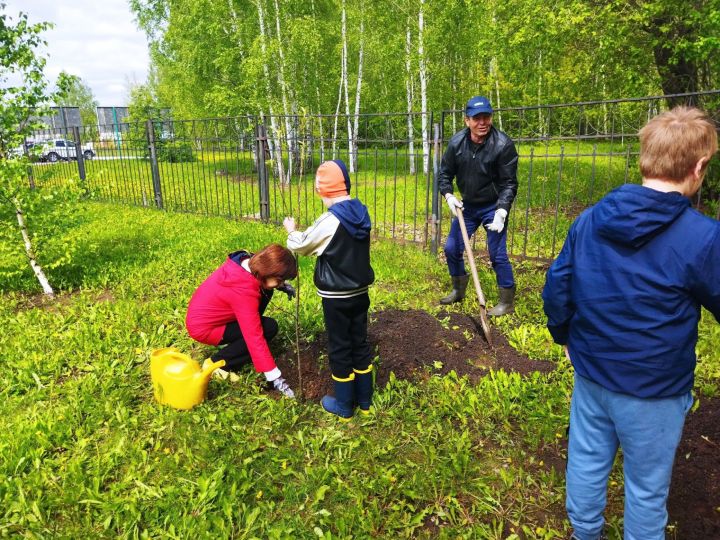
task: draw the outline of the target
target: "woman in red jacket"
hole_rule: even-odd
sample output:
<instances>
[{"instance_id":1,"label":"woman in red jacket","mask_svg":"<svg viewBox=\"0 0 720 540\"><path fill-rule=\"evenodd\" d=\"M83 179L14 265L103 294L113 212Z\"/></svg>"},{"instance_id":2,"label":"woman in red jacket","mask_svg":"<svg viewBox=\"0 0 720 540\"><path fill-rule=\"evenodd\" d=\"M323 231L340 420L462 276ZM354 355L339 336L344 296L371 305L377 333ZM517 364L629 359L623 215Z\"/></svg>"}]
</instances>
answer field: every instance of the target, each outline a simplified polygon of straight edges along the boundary
<instances>
[{"instance_id":1,"label":"woman in red jacket","mask_svg":"<svg viewBox=\"0 0 720 540\"><path fill-rule=\"evenodd\" d=\"M284 281L297 277L297 262L289 250L277 244L270 244L255 254L244 251L238 251L230 254L225 262L200 285L191 298L186 317L186 328L193 339L204 344L224 346L213 355L213 360L225 359L226 370L233 371L252 361L256 371L262 372L278 391L289 397L294 397L294 393L282 376L269 350L268 343L278 332L278 324L274 319L262 316L276 288L293 297L294 289Z\"/></svg>"}]
</instances>

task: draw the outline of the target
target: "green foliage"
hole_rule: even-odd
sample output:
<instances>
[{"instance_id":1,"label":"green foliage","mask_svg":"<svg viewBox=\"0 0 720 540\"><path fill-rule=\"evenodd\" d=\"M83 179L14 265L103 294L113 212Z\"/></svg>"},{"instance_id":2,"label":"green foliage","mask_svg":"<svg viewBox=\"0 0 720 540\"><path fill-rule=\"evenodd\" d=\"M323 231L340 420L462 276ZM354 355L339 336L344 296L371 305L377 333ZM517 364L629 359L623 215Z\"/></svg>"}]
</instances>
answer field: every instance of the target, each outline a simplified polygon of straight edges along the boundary
<instances>
[{"instance_id":1,"label":"green foliage","mask_svg":"<svg viewBox=\"0 0 720 540\"><path fill-rule=\"evenodd\" d=\"M158 148L158 160L173 163L178 163L191 162L195 160L192 147L189 143L176 141L170 142L161 141L161 143Z\"/></svg>"},{"instance_id":2,"label":"green foliage","mask_svg":"<svg viewBox=\"0 0 720 540\"><path fill-rule=\"evenodd\" d=\"M45 44L40 35L51 26L47 23L29 24L26 14L19 13L17 22L13 21L6 12L4 3L0 3L0 47L3 52L0 56L0 175L0 189L7 193L8 184L14 176L14 172L7 170L5 163L11 150L21 145L25 137L37 124L33 125L30 121L30 111L40 110L43 105L47 106L48 102L45 92L47 84L43 72L45 59L37 55L36 50ZM11 76L14 84L21 84L17 86L9 84Z\"/></svg>"},{"instance_id":3,"label":"green foliage","mask_svg":"<svg viewBox=\"0 0 720 540\"><path fill-rule=\"evenodd\" d=\"M670 0L630 3L622 1L566 0L551 3L528 0L475 2L411 1L400 4L377 0L358 3L339 1L275 1L214 3L207 0L132 0L131 6L151 42L157 95L174 110L177 119L302 110L328 114L337 110L343 49L347 50L348 89L354 89L361 76L361 112L406 111L409 97L413 111L421 111L420 62L425 62L429 79L426 110L461 109L467 97L480 93L491 96L496 105L521 106L704 90L717 87L720 24L718 0L687 2L680 11ZM419 15L422 9L424 22L422 55L419 46ZM346 14L347 30L344 45L340 22L343 8ZM359 64L361 47L364 56L361 74ZM260 24L260 8L263 14L263 33ZM293 110L285 110L287 99ZM406 50L406 34L411 44Z\"/></svg>"},{"instance_id":4,"label":"green foliage","mask_svg":"<svg viewBox=\"0 0 720 540\"><path fill-rule=\"evenodd\" d=\"M38 262L47 272L53 278L52 282L61 288L72 288L72 284L66 282L62 275L64 270L74 265L80 251L89 249L82 237L72 233L66 234L68 230L73 231L84 220L83 207L77 203L85 193L84 188L76 182L69 182L60 186L56 186L43 190L28 190L22 194L21 205L26 216L28 229L32 231L31 240ZM23 276L31 275L19 230L15 227L1 227L0 232L0 291L23 289L29 285L21 285ZM15 209L8 205L1 205L0 210L0 221L11 223L14 218ZM86 257L91 253L83 253L82 258Z\"/></svg>"},{"instance_id":5,"label":"green foliage","mask_svg":"<svg viewBox=\"0 0 720 540\"><path fill-rule=\"evenodd\" d=\"M696 386L700 389L700 393L708 396L717 397L720 393L720 360L718 353L719 347L715 344L720 343L720 325L707 311L703 311L700 325L699 326L699 337L697 348Z\"/></svg>"},{"instance_id":6,"label":"green foliage","mask_svg":"<svg viewBox=\"0 0 720 540\"><path fill-rule=\"evenodd\" d=\"M97 107L99 104L95 98L91 88L79 77L74 75L63 73L67 80L66 88L63 89L62 95L55 99L56 106L71 107L79 107L82 124L88 127L97 127ZM95 137L95 133L86 133L83 135Z\"/></svg>"},{"instance_id":7,"label":"green foliage","mask_svg":"<svg viewBox=\"0 0 720 540\"><path fill-rule=\"evenodd\" d=\"M560 538L569 534L563 507L564 483L542 458L560 453L568 416L572 372L556 346L547 349L540 295L545 269L529 262L516 264L519 295L516 313L498 323L506 336L531 357L556 359L558 368L550 375L493 372L472 385L465 377L431 375L418 384L392 379L377 395L375 415L340 425L312 403L275 399L261 391L262 377L248 370L237 384L212 379L207 402L186 413L155 404L149 378L149 354L153 348L174 345L200 359L210 351L188 338L183 325L187 302L195 287L235 248L256 249L285 237L281 229L258 224L94 203L74 203L53 234L57 247L75 243L78 249L50 272L67 289L55 304L45 306L30 295L37 288L29 269L10 254L0 250L0 355L6 367L0 373L0 462L0 535L34 537L186 538L191 537L324 538ZM438 310L434 300L448 281L443 265L413 246L374 241L372 251L377 280L371 290L373 310L389 308ZM698 392L717 389L718 324L704 316L698 344ZM315 259L300 257L301 329L309 339L322 328L322 311L311 281ZM279 347L291 347L294 337L293 309L282 298L268 307L281 326ZM480 280L494 301L493 270L480 264ZM607 516L611 530L619 528L620 518L611 508ZM475 313L478 304L470 300L453 308Z\"/></svg>"},{"instance_id":8,"label":"green foliage","mask_svg":"<svg viewBox=\"0 0 720 540\"><path fill-rule=\"evenodd\" d=\"M58 91L54 94L47 94L47 82L42 72L46 61L37 51L45 44L40 35L51 26L47 23L29 24L26 14L20 13L15 22L6 14L4 3L0 3L0 91L0 204L2 221L18 226L14 240L24 247L27 255L33 263L38 253L43 251L38 231L32 229L32 219L42 222L42 218L34 212L57 196L63 201L71 200L64 195L73 191L72 186L55 194L47 193L40 195L32 192L26 180L29 169L23 146L26 137L38 126L38 122L32 119L43 113L51 100L61 98L74 81L67 74L61 73L57 81ZM60 265L69 258L71 249L67 245L57 259L49 263ZM20 87L8 84L10 78L19 79ZM4 226L2 236L9 237L10 231ZM2 251L17 252L13 249L3 246ZM56 208L61 213L66 205L62 204ZM26 235L27 239L23 239L21 233Z\"/></svg>"},{"instance_id":9,"label":"green foliage","mask_svg":"<svg viewBox=\"0 0 720 540\"><path fill-rule=\"evenodd\" d=\"M544 508L561 503L562 485L533 455L538 445L555 445L557 424L563 424L567 408L567 382L553 383L498 373L477 387L458 377L432 378L418 386L393 379L378 396L378 414L343 427L321 412L317 404L276 400L261 392L257 374L247 372L237 385L212 380L209 401L185 414L154 404L148 376L149 352L172 343L199 359L208 352L185 335L183 314L193 288L234 248L255 249L285 236L278 228L145 210L85 203L77 207L82 218L56 231L60 242L77 237L81 250L51 272L76 293L66 294L53 307L31 305L23 291L33 291L33 277L19 264L15 276L0 275L1 356L9 367L0 373L0 430L14 435L0 442L1 534L72 537L94 535L119 537L198 536L312 537L355 538L363 536L429 538L436 527L451 537L473 537L497 527L566 530L562 521L546 522ZM372 302L379 307L421 308L433 304L440 266L415 247L375 242L372 257L378 274ZM311 337L322 327L322 312L311 282L314 259L300 258L301 323L304 335ZM277 301L268 308L280 320L282 344L289 347L294 336L293 321L284 302ZM13 267L5 254L0 254L1 267Z\"/></svg>"}]
</instances>

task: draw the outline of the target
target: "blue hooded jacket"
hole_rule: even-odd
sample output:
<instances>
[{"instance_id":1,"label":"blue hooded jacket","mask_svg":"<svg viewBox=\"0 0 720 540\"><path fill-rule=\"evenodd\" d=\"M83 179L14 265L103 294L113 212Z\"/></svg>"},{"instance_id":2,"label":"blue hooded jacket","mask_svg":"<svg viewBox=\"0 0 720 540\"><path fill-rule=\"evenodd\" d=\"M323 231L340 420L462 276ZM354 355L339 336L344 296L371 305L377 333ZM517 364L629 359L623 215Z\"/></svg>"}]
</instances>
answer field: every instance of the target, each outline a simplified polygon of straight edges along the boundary
<instances>
[{"instance_id":1,"label":"blue hooded jacket","mask_svg":"<svg viewBox=\"0 0 720 540\"><path fill-rule=\"evenodd\" d=\"M664 193L637 185L624 185L614 190L593 207L585 211L572 225L562 251L548 271L542 296L549 329L556 343L567 345L576 373L610 390L644 398L655 398L679 395L692 389L696 361L695 348L702 304L720 321L720 223L703 215L691 208L689 200L678 192Z\"/></svg>"}]
</instances>

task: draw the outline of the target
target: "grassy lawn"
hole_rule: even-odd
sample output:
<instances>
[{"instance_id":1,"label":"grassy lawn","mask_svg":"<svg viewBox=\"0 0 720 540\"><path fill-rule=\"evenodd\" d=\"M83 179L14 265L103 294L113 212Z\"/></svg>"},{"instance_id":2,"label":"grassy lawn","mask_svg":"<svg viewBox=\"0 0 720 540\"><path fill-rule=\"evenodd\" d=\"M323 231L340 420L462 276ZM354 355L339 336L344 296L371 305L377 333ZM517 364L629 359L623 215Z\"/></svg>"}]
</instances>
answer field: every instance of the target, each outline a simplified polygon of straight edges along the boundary
<instances>
[{"instance_id":1,"label":"grassy lawn","mask_svg":"<svg viewBox=\"0 0 720 540\"><path fill-rule=\"evenodd\" d=\"M557 360L558 367L553 373L528 377L494 371L475 385L455 376L431 376L417 383L393 379L376 397L377 413L342 425L321 410L318 403L278 399L263 391L260 375L246 372L239 383L211 380L210 399L188 413L155 404L149 377L149 353L155 348L173 345L201 360L210 350L192 342L184 330L185 307L194 289L234 248L256 249L285 237L280 227L87 201L77 206L75 221L46 244L46 262L65 254L64 263L48 271L52 283L62 291L53 303L43 302L18 245L0 250L0 358L5 366L0 372L0 536L34 538L513 538L546 539L567 537L568 527L563 511L564 481L543 459L558 454L567 421L572 373L544 327L540 295L545 273L531 263L518 263L519 301L516 314L499 323L510 343L526 356ZM373 264L378 279L371 293L373 310L415 308L437 315L436 296L448 285L444 265L416 247L379 240L373 244ZM701 327L697 389L709 395L718 394L720 329L705 316ZM312 259L302 258L300 326L303 337L311 338L323 327L319 298L311 292ZM292 348L296 325L284 301L275 301L269 308L280 324L279 348ZM482 266L480 279L491 301L495 299L493 271ZM610 537L617 538L620 508L610 508ZM457 309L471 312L478 307L470 300Z\"/></svg>"}]
</instances>

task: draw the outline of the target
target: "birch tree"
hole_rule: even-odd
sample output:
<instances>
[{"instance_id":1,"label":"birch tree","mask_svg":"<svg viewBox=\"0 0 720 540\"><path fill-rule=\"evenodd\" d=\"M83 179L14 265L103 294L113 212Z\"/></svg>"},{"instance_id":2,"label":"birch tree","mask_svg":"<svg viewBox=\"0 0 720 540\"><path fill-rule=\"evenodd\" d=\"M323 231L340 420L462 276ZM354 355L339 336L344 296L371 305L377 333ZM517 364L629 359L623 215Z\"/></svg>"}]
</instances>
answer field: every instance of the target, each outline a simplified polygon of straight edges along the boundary
<instances>
[{"instance_id":1,"label":"birch tree","mask_svg":"<svg viewBox=\"0 0 720 540\"><path fill-rule=\"evenodd\" d=\"M276 39L279 61L279 80L283 110L283 118L285 127L284 134L287 139L288 155L288 164L286 176L281 176L281 180L284 185L289 185L293 169L293 160L297 151L295 142L297 137L293 127L291 116L291 111L289 106L288 89L285 76L285 57L280 22L280 8L278 0L274 0L276 31ZM293 103L292 110L297 110L296 104Z\"/></svg>"},{"instance_id":2,"label":"birch tree","mask_svg":"<svg viewBox=\"0 0 720 540\"><path fill-rule=\"evenodd\" d=\"M430 154L430 140L428 122L427 91L427 85L428 79L425 54L423 37L424 31L424 0L420 0L420 4L418 14L418 55L421 102L421 125L423 144L423 172L426 176L429 172Z\"/></svg>"},{"instance_id":3,"label":"birch tree","mask_svg":"<svg viewBox=\"0 0 720 540\"><path fill-rule=\"evenodd\" d=\"M268 143L271 155L275 164L278 177L284 179L283 165L281 149L281 141L278 130L276 118L273 109L272 89L270 83L270 73L268 65L267 42L267 34L265 24L265 19L263 5L263 0L257 0L258 21L260 32L260 44L262 56L262 63L265 80L266 95L271 127L271 135L268 139Z\"/></svg>"},{"instance_id":4,"label":"birch tree","mask_svg":"<svg viewBox=\"0 0 720 540\"><path fill-rule=\"evenodd\" d=\"M354 122L352 130L352 140L350 166L352 172L356 172L358 165L358 140L360 112L361 94L363 75L364 45L364 17L361 15L359 34L360 39L358 57L358 70L357 74L355 98Z\"/></svg>"},{"instance_id":5,"label":"birch tree","mask_svg":"<svg viewBox=\"0 0 720 540\"><path fill-rule=\"evenodd\" d=\"M171 105L175 119L244 113L256 114L261 110L294 114L298 110L343 115L347 118L325 119L327 138L334 137L334 157L347 136L350 149L360 133L352 114L408 111L408 94L407 63L407 23L410 16L412 77L411 102L414 113L461 108L468 96L478 93L492 96L496 108L657 94L666 91L713 89L717 85L720 71L718 1L689 0L685 10L678 11L670 0L650 0L641 3L618 0L560 0L552 4L539 0L488 0L484 2L464 2L363 0L356 2L341 0L130 0L139 23L151 39L153 69L158 75L158 96ZM287 123L281 130L269 128L270 133L291 133ZM275 160L279 143L271 138Z\"/></svg>"},{"instance_id":6,"label":"birch tree","mask_svg":"<svg viewBox=\"0 0 720 540\"><path fill-rule=\"evenodd\" d=\"M348 43L347 20L347 13L345 3L343 0L343 53L344 67L343 65L344 74L342 87L344 95L345 109L345 115L347 127L347 131L348 151L350 155L350 167L349 172L355 172L354 165L352 161L352 144L353 138L350 114L349 89L348 72Z\"/></svg>"},{"instance_id":7,"label":"birch tree","mask_svg":"<svg viewBox=\"0 0 720 540\"><path fill-rule=\"evenodd\" d=\"M409 174L413 175L416 173L414 139L414 126L412 113L413 113L414 76L412 70L412 38L409 18L406 25L405 54L406 84L407 137L408 141L409 167Z\"/></svg>"},{"instance_id":8,"label":"birch tree","mask_svg":"<svg viewBox=\"0 0 720 540\"><path fill-rule=\"evenodd\" d=\"M342 42L341 53L341 68L338 89L338 97L335 112L333 132L333 141L332 154L333 160L337 158L338 122L343 96L343 89L345 89L346 103L346 107L348 107L347 102L347 29L346 16L345 1L343 0L341 14L341 38Z\"/></svg>"},{"instance_id":9,"label":"birch tree","mask_svg":"<svg viewBox=\"0 0 720 540\"><path fill-rule=\"evenodd\" d=\"M47 44L40 35L52 26L48 23L30 24L26 14L20 13L16 21L10 20L5 11L5 3L0 4L0 104L0 201L15 219L17 241L21 241L28 262L45 295L52 298L54 291L38 259L33 233L29 228L27 214L32 207L29 186L26 182L28 165L24 144L26 137L35 129L40 127L35 118L45 112L50 102L61 98L74 81L62 73L58 83L58 94L47 94L48 84L43 73L46 60L36 50ZM4 229L3 233L10 234L11 229Z\"/></svg>"}]
</instances>

